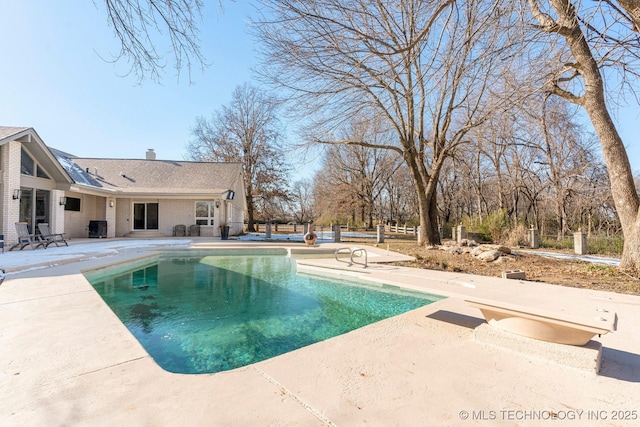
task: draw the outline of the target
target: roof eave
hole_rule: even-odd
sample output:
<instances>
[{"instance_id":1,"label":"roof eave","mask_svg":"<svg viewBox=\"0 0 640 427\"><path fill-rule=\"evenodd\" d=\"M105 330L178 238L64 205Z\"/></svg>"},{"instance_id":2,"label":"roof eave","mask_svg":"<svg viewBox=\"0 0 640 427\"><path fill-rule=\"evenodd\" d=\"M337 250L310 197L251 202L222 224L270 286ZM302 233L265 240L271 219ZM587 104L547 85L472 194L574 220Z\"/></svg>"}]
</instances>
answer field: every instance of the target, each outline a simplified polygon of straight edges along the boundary
<instances>
[{"instance_id":1,"label":"roof eave","mask_svg":"<svg viewBox=\"0 0 640 427\"><path fill-rule=\"evenodd\" d=\"M204 192L187 192L177 193L155 192L142 192L120 191L116 191L112 193L115 197L124 197L135 198L133 197L145 198L154 197L152 198L175 199L212 198L223 198L223 195L227 192L226 191Z\"/></svg>"}]
</instances>

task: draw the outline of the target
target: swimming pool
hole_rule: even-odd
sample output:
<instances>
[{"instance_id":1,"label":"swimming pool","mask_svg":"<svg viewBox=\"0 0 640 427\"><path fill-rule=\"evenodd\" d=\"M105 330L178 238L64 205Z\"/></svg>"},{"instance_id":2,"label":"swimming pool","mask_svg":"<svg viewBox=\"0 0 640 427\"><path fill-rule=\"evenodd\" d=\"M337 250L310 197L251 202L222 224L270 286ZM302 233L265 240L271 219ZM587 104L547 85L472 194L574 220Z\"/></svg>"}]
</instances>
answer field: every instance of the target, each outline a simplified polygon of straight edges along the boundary
<instances>
[{"instance_id":1,"label":"swimming pool","mask_svg":"<svg viewBox=\"0 0 640 427\"><path fill-rule=\"evenodd\" d=\"M390 286L358 284L296 274L295 261L287 256L268 255L250 256L163 254L131 264L84 273L91 284L157 363L165 370L177 373L215 373L261 361L345 333L377 321L429 304L443 297L410 291Z\"/></svg>"}]
</instances>

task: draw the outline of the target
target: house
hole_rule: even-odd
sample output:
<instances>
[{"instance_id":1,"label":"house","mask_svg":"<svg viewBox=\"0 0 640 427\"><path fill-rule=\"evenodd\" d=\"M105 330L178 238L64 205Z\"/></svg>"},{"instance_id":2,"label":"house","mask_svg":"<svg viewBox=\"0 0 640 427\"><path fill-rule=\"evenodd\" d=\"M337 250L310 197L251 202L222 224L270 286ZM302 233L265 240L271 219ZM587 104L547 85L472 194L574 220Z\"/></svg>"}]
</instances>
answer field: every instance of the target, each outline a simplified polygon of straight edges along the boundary
<instances>
[{"instance_id":1,"label":"house","mask_svg":"<svg viewBox=\"0 0 640 427\"><path fill-rule=\"evenodd\" d=\"M229 235L237 235L243 231L245 204L242 163L221 163L157 160L154 150L149 149L142 159L105 159L81 158L46 146L33 128L0 126L0 184L2 199L0 223L6 246L17 242L15 222L28 222L31 233L36 232L38 223L49 223L52 233L65 233L68 238L105 237L151 237L172 236L176 225L184 225L203 236L220 237L220 225L229 225Z\"/></svg>"}]
</instances>

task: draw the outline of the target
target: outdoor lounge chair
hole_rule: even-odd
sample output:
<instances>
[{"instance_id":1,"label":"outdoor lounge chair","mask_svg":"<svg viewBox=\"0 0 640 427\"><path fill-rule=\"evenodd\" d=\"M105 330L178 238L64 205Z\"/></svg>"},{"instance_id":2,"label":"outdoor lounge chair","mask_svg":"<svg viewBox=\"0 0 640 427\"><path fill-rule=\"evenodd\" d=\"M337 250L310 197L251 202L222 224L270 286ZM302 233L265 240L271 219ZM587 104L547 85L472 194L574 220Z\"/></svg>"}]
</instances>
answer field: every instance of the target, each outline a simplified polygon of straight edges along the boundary
<instances>
[{"instance_id":1,"label":"outdoor lounge chair","mask_svg":"<svg viewBox=\"0 0 640 427\"><path fill-rule=\"evenodd\" d=\"M45 248L52 244L54 244L59 247L62 242L66 247L68 244L62 233L52 233L50 232L48 223L39 223L38 228L40 232L40 237L44 244Z\"/></svg>"},{"instance_id":2,"label":"outdoor lounge chair","mask_svg":"<svg viewBox=\"0 0 640 427\"><path fill-rule=\"evenodd\" d=\"M10 251L17 247L22 251L28 244L32 249L36 249L41 246L46 249L45 243L39 235L29 234L27 222L16 222L15 225L18 236L18 242L9 249Z\"/></svg>"}]
</instances>

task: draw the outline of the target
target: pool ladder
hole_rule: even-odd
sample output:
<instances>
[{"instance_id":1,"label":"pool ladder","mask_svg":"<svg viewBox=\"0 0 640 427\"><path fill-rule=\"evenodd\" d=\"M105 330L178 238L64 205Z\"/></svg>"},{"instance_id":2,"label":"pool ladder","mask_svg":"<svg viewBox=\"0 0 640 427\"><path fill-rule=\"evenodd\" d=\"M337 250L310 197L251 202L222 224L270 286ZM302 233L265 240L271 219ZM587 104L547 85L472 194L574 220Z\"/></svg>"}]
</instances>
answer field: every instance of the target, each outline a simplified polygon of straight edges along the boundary
<instances>
[{"instance_id":1,"label":"pool ladder","mask_svg":"<svg viewBox=\"0 0 640 427\"><path fill-rule=\"evenodd\" d=\"M352 249L348 247L343 247L335 250L334 254L336 261L348 263L350 265L357 264L362 265L366 268L368 265L368 258L366 249L358 248ZM348 251L350 257L349 262L338 258L339 253L348 253L344 251ZM359 254L361 255L364 254L364 263L354 260L354 255Z\"/></svg>"}]
</instances>

